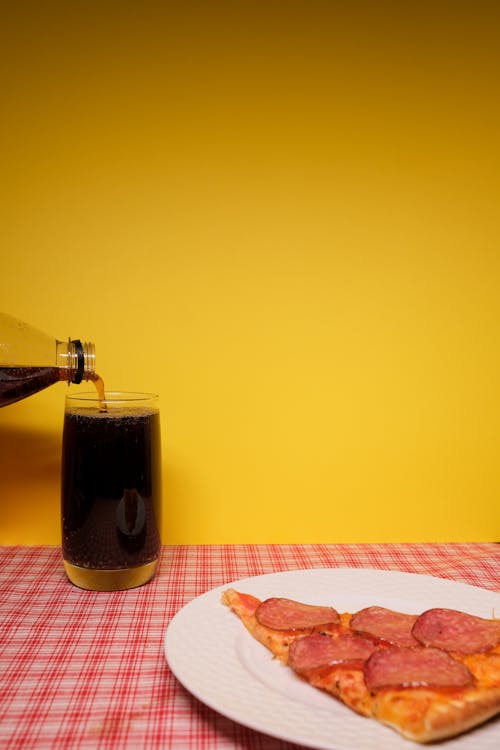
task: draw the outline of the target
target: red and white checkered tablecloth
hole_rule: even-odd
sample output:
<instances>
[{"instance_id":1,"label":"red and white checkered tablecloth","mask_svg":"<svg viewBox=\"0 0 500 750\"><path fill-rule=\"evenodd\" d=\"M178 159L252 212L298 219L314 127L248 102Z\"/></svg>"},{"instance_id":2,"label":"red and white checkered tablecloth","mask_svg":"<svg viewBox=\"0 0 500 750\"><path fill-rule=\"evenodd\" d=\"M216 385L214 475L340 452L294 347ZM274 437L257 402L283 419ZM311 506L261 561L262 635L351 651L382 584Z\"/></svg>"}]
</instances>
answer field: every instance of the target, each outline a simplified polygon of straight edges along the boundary
<instances>
[{"instance_id":1,"label":"red and white checkered tablecloth","mask_svg":"<svg viewBox=\"0 0 500 750\"><path fill-rule=\"evenodd\" d=\"M447 578L494 590L500 589L500 545L485 543L461 543L455 544L269 545L164 546L158 576L146 586L124 592L99 593L80 590L68 582L63 571L60 550L55 547L0 547L0 746L3 750L67 748L71 750L128 748L132 750L169 748L194 749L291 750L297 746L255 732L219 715L192 697L171 674L163 653L163 635L172 616L189 600L212 588L251 575L305 568L332 567L356 567L398 570Z\"/></svg>"}]
</instances>

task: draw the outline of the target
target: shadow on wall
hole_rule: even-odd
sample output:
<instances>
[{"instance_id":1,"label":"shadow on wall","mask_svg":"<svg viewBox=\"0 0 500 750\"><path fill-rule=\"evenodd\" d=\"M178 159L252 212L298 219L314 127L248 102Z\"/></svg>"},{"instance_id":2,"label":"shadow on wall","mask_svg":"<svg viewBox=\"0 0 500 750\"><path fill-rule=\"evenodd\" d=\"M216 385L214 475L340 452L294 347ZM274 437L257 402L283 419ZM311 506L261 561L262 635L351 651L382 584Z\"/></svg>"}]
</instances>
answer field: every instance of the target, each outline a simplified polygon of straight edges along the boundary
<instances>
[{"instance_id":1,"label":"shadow on wall","mask_svg":"<svg viewBox=\"0 0 500 750\"><path fill-rule=\"evenodd\" d=\"M59 544L61 437L53 433L0 425L0 505L1 511L0 544Z\"/></svg>"}]
</instances>

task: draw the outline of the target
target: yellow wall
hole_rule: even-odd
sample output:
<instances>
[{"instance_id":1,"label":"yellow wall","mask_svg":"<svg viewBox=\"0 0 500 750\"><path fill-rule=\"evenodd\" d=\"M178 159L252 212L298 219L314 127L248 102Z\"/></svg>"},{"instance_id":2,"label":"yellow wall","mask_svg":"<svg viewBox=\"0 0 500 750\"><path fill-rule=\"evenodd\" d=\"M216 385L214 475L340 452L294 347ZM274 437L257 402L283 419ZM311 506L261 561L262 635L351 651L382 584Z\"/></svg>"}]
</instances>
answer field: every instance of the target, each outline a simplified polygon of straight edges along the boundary
<instances>
[{"instance_id":1,"label":"yellow wall","mask_svg":"<svg viewBox=\"0 0 500 750\"><path fill-rule=\"evenodd\" d=\"M41 3L2 10L0 143L2 147L0 308L58 337L79 337L96 343L98 369L108 388L159 391L162 411L166 543L500 540L499 483L499 324L500 320L498 23L499 4L488 2L252 2ZM59 385L0 412L0 543L59 543L59 456L65 386Z\"/></svg>"}]
</instances>

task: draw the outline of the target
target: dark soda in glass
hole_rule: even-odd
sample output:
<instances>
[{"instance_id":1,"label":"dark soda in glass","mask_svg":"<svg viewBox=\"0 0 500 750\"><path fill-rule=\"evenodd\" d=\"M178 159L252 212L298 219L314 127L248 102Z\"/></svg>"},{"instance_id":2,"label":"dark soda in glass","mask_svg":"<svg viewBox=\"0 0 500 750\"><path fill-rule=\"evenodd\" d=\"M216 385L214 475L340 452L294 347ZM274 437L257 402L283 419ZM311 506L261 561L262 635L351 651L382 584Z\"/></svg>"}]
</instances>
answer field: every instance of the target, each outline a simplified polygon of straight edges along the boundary
<instances>
[{"instance_id":1,"label":"dark soda in glass","mask_svg":"<svg viewBox=\"0 0 500 750\"><path fill-rule=\"evenodd\" d=\"M67 396L63 434L61 503L62 509L62 548L65 567L70 580L80 587L97 590L110 590L128 588L146 583L154 574L160 554L161 502L160 416L155 397L144 394L107 394L104 402L93 395Z\"/></svg>"}]
</instances>

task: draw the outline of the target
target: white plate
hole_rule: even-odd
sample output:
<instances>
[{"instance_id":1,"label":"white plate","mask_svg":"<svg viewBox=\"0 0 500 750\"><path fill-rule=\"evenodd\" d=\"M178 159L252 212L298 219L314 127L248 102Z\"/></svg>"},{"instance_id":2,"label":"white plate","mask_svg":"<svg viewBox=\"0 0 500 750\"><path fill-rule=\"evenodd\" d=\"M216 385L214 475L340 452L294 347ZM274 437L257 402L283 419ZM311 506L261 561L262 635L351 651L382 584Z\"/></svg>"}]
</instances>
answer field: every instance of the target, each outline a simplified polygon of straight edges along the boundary
<instances>
[{"instance_id":1,"label":"white plate","mask_svg":"<svg viewBox=\"0 0 500 750\"><path fill-rule=\"evenodd\" d=\"M165 654L174 675L193 695L210 707L229 718L251 728L284 740L323 750L409 750L412 744L393 731L374 720L361 717L327 694L308 685L274 658L266 648L253 639L236 616L220 601L222 592L231 587L263 599L272 596L282 596L313 604L331 605L339 611L354 612L368 605L379 605L404 612L418 613L435 606L459 609L486 618L500 615L500 594L453 581L408 573L367 569L336 568L299 570L247 578L214 589L194 599L175 615L165 634ZM497 750L500 746L500 721L493 720L465 734L439 744L447 750Z\"/></svg>"}]
</instances>

